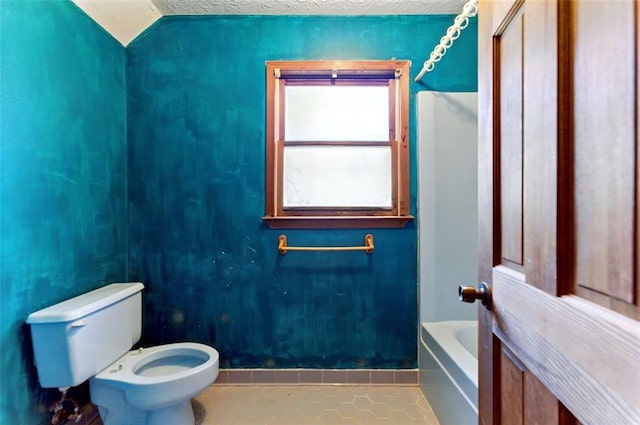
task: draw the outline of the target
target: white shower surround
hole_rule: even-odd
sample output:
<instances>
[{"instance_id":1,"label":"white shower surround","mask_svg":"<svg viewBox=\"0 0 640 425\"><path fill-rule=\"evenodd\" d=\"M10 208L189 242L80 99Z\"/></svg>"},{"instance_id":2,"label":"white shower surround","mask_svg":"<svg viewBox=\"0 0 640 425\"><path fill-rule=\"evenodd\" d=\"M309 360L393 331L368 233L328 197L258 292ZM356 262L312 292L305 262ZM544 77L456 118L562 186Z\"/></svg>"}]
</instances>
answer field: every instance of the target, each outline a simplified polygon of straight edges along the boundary
<instances>
[{"instance_id":1,"label":"white shower surround","mask_svg":"<svg viewBox=\"0 0 640 425\"><path fill-rule=\"evenodd\" d=\"M370 15L417 15L440 14L458 14L462 9L466 0L71 0L124 46L128 45L131 41L162 16L169 15L320 15L343 16Z\"/></svg>"}]
</instances>

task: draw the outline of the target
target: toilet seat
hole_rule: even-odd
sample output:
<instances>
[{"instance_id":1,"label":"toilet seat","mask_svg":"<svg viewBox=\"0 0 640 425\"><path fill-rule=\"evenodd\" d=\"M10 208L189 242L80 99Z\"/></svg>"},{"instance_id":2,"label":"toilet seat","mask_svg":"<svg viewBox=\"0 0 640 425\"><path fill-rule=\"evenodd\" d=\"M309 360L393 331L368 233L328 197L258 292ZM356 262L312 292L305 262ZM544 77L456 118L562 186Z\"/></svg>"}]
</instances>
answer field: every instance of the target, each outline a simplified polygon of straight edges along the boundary
<instances>
[{"instance_id":1,"label":"toilet seat","mask_svg":"<svg viewBox=\"0 0 640 425\"><path fill-rule=\"evenodd\" d=\"M213 348L203 344L185 342L169 344L134 350L127 353L91 379L94 384L101 384L116 387L122 390L128 403L135 408L145 410L161 409L176 403L176 400L189 399L200 393L216 379L218 373L219 363L219 353Z\"/></svg>"}]
</instances>

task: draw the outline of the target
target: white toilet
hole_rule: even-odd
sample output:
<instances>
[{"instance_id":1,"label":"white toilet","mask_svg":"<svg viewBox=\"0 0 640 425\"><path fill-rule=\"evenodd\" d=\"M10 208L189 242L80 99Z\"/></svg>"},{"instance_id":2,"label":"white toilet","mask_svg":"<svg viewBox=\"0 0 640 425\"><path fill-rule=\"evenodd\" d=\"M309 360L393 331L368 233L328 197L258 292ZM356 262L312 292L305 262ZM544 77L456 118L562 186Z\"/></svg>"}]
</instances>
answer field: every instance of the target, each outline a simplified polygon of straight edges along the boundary
<instances>
[{"instance_id":1,"label":"white toilet","mask_svg":"<svg viewBox=\"0 0 640 425\"><path fill-rule=\"evenodd\" d=\"M216 350L206 345L194 343L176 343L129 351L141 336L141 292L144 287L142 283L114 283L33 313L26 320L31 326L32 340L39 380L42 387L63 389L81 384L89 378L92 403L98 405L104 425L153 425L166 424L193 425L195 421L190 399L200 393L217 378L219 366L219 356Z\"/></svg>"}]
</instances>

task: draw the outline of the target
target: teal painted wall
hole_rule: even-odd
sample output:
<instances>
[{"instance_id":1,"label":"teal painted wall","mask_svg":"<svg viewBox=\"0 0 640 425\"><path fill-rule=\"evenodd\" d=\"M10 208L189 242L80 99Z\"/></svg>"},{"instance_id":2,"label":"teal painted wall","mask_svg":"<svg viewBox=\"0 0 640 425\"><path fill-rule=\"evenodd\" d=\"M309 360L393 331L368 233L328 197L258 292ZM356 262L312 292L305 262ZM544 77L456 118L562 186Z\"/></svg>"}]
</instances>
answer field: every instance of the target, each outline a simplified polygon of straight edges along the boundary
<instances>
[{"instance_id":1,"label":"teal painted wall","mask_svg":"<svg viewBox=\"0 0 640 425\"><path fill-rule=\"evenodd\" d=\"M49 405L59 395L58 390L40 390L33 361L29 330L24 321L29 313L112 281L121 281L126 278L127 234L125 52L121 46L69 1L2 1L0 5L1 14L0 87L0 303L0 424L51 424ZM86 396L86 390L71 395Z\"/></svg>"},{"instance_id":2,"label":"teal painted wall","mask_svg":"<svg viewBox=\"0 0 640 425\"><path fill-rule=\"evenodd\" d=\"M323 230L286 231L290 245L353 245L361 243L366 232L374 233L376 249L370 257L363 253L290 253L282 257L276 250L279 231L267 228L260 219L264 212L265 60L358 59L410 59L413 63L413 76L454 19L450 16L334 17L201 16L163 18L127 48L128 131L130 207L130 279L146 282L144 344L189 340L211 344L220 351L222 367L412 368L416 366L417 296L416 224L411 222L405 229ZM417 90L476 91L476 23L475 19L433 72L426 75L424 85L411 84L412 152L411 199L414 216L416 204L414 98Z\"/></svg>"},{"instance_id":3,"label":"teal painted wall","mask_svg":"<svg viewBox=\"0 0 640 425\"><path fill-rule=\"evenodd\" d=\"M235 17L163 18L125 50L69 1L2 0L0 55L0 289L2 296L0 315L1 373L0 423L50 423L49 405L58 395L57 390L41 390L38 384L25 317L31 312L113 281L140 279L145 282L144 344L188 340L210 343L220 350L224 367L416 367L417 292L415 222L403 230L287 231L291 244L344 245L359 243L367 231L375 235L376 253L291 253L281 257L276 250L278 232L265 227L260 219L264 211L264 61L270 59L411 59L414 74L454 18L450 16L364 17ZM414 94L419 90L467 91L476 89L476 30L474 21L421 86L412 82L411 119L414 115ZM412 160L412 210L415 215L415 164ZM77 397L86 397L86 388L78 390Z\"/></svg>"}]
</instances>

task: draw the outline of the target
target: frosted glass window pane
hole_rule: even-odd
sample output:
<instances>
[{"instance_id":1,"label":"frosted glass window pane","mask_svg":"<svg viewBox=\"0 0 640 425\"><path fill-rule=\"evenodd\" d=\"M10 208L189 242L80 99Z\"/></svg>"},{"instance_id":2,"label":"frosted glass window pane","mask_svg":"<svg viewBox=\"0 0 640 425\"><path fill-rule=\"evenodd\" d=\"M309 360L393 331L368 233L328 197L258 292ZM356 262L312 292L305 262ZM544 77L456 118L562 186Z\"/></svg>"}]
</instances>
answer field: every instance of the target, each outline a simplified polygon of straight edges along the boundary
<instances>
[{"instance_id":1,"label":"frosted glass window pane","mask_svg":"<svg viewBox=\"0 0 640 425\"><path fill-rule=\"evenodd\" d=\"M389 141L389 89L385 86L285 86L285 141Z\"/></svg>"},{"instance_id":2,"label":"frosted glass window pane","mask_svg":"<svg viewBox=\"0 0 640 425\"><path fill-rule=\"evenodd\" d=\"M392 185L391 170L391 150L390 146L374 147L344 147L290 146L284 148L284 162L283 207L370 207L391 208L392 204L391 189Z\"/></svg>"}]
</instances>

